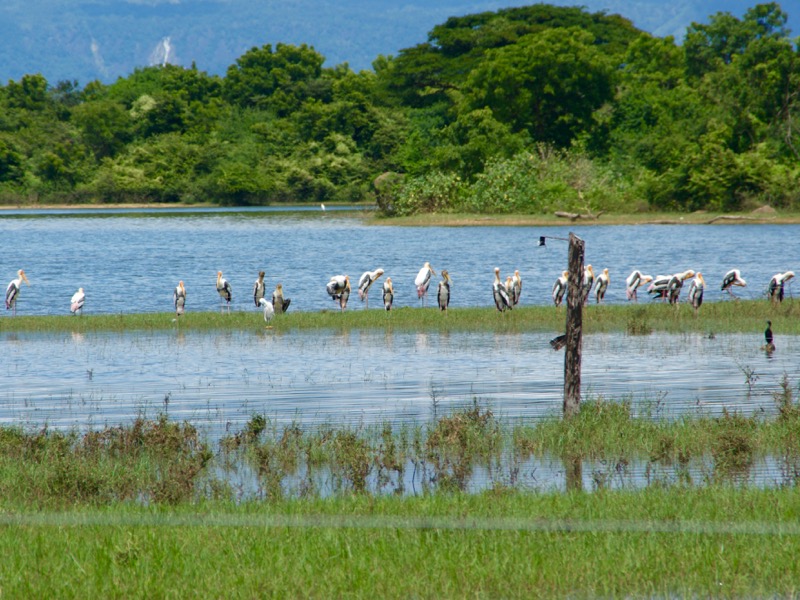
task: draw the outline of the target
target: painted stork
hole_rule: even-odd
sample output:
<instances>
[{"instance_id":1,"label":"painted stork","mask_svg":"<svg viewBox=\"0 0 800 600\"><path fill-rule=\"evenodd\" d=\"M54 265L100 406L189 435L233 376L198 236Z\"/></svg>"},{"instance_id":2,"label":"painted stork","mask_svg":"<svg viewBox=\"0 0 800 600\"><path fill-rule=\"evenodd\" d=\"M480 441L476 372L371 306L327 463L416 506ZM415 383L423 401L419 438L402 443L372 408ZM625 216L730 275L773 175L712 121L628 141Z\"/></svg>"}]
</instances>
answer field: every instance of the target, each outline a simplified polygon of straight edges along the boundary
<instances>
[{"instance_id":1,"label":"painted stork","mask_svg":"<svg viewBox=\"0 0 800 600\"><path fill-rule=\"evenodd\" d=\"M232 289L228 281L224 279L222 271L218 271L216 285L216 289L222 300L225 300L227 304L228 312L230 312L230 305L232 297Z\"/></svg>"},{"instance_id":2,"label":"painted stork","mask_svg":"<svg viewBox=\"0 0 800 600\"><path fill-rule=\"evenodd\" d=\"M637 294L638 288L648 283L653 281L653 276L642 274L639 270L634 270L628 277L626 280L626 296L629 301L638 302L638 296Z\"/></svg>"},{"instance_id":3,"label":"painted stork","mask_svg":"<svg viewBox=\"0 0 800 600\"><path fill-rule=\"evenodd\" d=\"M441 280L438 285L438 292L437 294L438 304L441 311L447 311L450 301L451 289L450 289L452 281L447 270L441 270L442 282Z\"/></svg>"},{"instance_id":4,"label":"painted stork","mask_svg":"<svg viewBox=\"0 0 800 600\"><path fill-rule=\"evenodd\" d=\"M185 313L186 292L183 281L179 281L178 285L175 289L173 295L173 302L176 313L175 315L179 317Z\"/></svg>"},{"instance_id":5,"label":"painted stork","mask_svg":"<svg viewBox=\"0 0 800 600\"><path fill-rule=\"evenodd\" d=\"M569 273L565 270L556 281L553 287L552 294L553 301L556 307L559 307L567 290Z\"/></svg>"},{"instance_id":6,"label":"painted stork","mask_svg":"<svg viewBox=\"0 0 800 600\"><path fill-rule=\"evenodd\" d=\"M654 299L656 298L667 299L668 295L668 286L673 276L671 275L657 275L648 286L647 291Z\"/></svg>"},{"instance_id":7,"label":"painted stork","mask_svg":"<svg viewBox=\"0 0 800 600\"><path fill-rule=\"evenodd\" d=\"M776 347L775 348L773 332L771 326L771 321L767 320L768 325L764 333L765 339L765 344L766 344L764 349L770 352L774 351Z\"/></svg>"},{"instance_id":8,"label":"painted stork","mask_svg":"<svg viewBox=\"0 0 800 600\"><path fill-rule=\"evenodd\" d=\"M503 312L507 309L511 309L512 305L504 284L500 278L500 271L499 267L495 267L494 271L495 273L495 280L493 284L493 296L496 307L498 311Z\"/></svg>"},{"instance_id":9,"label":"painted stork","mask_svg":"<svg viewBox=\"0 0 800 600\"><path fill-rule=\"evenodd\" d=\"M292 300L284 297L282 284L278 283L272 295L272 304L275 314L281 314L286 312Z\"/></svg>"},{"instance_id":10,"label":"painted stork","mask_svg":"<svg viewBox=\"0 0 800 600\"><path fill-rule=\"evenodd\" d=\"M604 268L603 272L596 278L595 285L595 289L596 303L599 304L603 300L609 284L610 283L609 272L607 268Z\"/></svg>"},{"instance_id":11,"label":"painted stork","mask_svg":"<svg viewBox=\"0 0 800 600\"><path fill-rule=\"evenodd\" d=\"M392 308L394 296L393 287L391 277L387 277L387 278L383 285L383 297L384 307L386 311L390 311Z\"/></svg>"},{"instance_id":12,"label":"painted stork","mask_svg":"<svg viewBox=\"0 0 800 600\"><path fill-rule=\"evenodd\" d=\"M273 305L269 301L262 297L259 301L259 305L263 308L263 315L265 322L269 323L272 319L275 313Z\"/></svg>"},{"instance_id":13,"label":"painted stork","mask_svg":"<svg viewBox=\"0 0 800 600\"><path fill-rule=\"evenodd\" d=\"M16 305L21 289L21 285L23 281L26 285L30 285L24 270L20 269L17 273L17 278L12 280L8 285L6 292L5 302L7 310L13 309L14 317L16 314Z\"/></svg>"},{"instance_id":14,"label":"painted stork","mask_svg":"<svg viewBox=\"0 0 800 600\"><path fill-rule=\"evenodd\" d=\"M735 297L731 288L735 286L742 287L746 287L746 281L741 276L740 269L732 269L726 273L723 279L720 290L723 292L727 291L731 296Z\"/></svg>"},{"instance_id":15,"label":"painted stork","mask_svg":"<svg viewBox=\"0 0 800 600\"><path fill-rule=\"evenodd\" d=\"M584 268L581 291L581 304L585 305L587 304L589 295L595 280L594 272L591 263Z\"/></svg>"},{"instance_id":16,"label":"painted stork","mask_svg":"<svg viewBox=\"0 0 800 600\"><path fill-rule=\"evenodd\" d=\"M381 268L375 269L377 270L364 272L359 280L358 287L358 294L361 301L366 303L366 307L368 310L368 294L372 284L380 278L384 274L384 270Z\"/></svg>"},{"instance_id":17,"label":"painted stork","mask_svg":"<svg viewBox=\"0 0 800 600\"><path fill-rule=\"evenodd\" d=\"M515 270L512 279L512 304L516 307L519 303L521 295L522 283L520 274L519 270Z\"/></svg>"},{"instance_id":18,"label":"painted stork","mask_svg":"<svg viewBox=\"0 0 800 600\"><path fill-rule=\"evenodd\" d=\"M769 282L768 293L771 300L778 303L782 302L784 295L784 287L786 283L796 276L793 271L788 271L784 273L778 273L773 276Z\"/></svg>"},{"instance_id":19,"label":"painted stork","mask_svg":"<svg viewBox=\"0 0 800 600\"><path fill-rule=\"evenodd\" d=\"M689 302L690 302L696 314L702 304L705 285L704 279L701 273L697 273L690 285L688 295Z\"/></svg>"},{"instance_id":20,"label":"painted stork","mask_svg":"<svg viewBox=\"0 0 800 600\"><path fill-rule=\"evenodd\" d=\"M435 271L431 266L429 262L425 262L424 266L420 270L417 275L414 282L416 287L418 296L422 301L423 306L425 305L425 301L432 276L436 275Z\"/></svg>"},{"instance_id":21,"label":"painted stork","mask_svg":"<svg viewBox=\"0 0 800 600\"><path fill-rule=\"evenodd\" d=\"M260 305L260 300L264 297L265 293L265 284L264 282L265 272L260 270L258 278L255 282L253 290L253 295L254 305L258 308Z\"/></svg>"},{"instance_id":22,"label":"painted stork","mask_svg":"<svg viewBox=\"0 0 800 600\"><path fill-rule=\"evenodd\" d=\"M73 315L77 315L82 314L82 310L85 303L85 295L84 290L81 286L76 293L71 297L71 301L70 310Z\"/></svg>"},{"instance_id":23,"label":"painted stork","mask_svg":"<svg viewBox=\"0 0 800 600\"><path fill-rule=\"evenodd\" d=\"M674 274L670 279L667 287L668 299L669 303L674 305L678 303L681 290L685 281L694 277L696 273L690 269L680 273Z\"/></svg>"},{"instance_id":24,"label":"painted stork","mask_svg":"<svg viewBox=\"0 0 800 600\"><path fill-rule=\"evenodd\" d=\"M337 276L332 276L326 287L327 292L334 302L338 302L340 300L341 294L349 280L349 276L345 275L335 275Z\"/></svg>"}]
</instances>

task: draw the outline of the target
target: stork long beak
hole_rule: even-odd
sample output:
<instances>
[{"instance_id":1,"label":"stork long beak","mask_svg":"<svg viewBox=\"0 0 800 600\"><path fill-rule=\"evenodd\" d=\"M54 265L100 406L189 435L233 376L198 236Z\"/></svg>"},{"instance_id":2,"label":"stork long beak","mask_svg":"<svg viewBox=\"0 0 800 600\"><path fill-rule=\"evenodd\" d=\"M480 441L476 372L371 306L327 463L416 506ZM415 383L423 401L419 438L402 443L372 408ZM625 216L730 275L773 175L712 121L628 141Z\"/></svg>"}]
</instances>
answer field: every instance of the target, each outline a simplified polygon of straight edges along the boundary
<instances>
[{"instance_id":1,"label":"stork long beak","mask_svg":"<svg viewBox=\"0 0 800 600\"><path fill-rule=\"evenodd\" d=\"M28 285L30 285L29 281L24 271L20 271L20 275L22 280Z\"/></svg>"}]
</instances>

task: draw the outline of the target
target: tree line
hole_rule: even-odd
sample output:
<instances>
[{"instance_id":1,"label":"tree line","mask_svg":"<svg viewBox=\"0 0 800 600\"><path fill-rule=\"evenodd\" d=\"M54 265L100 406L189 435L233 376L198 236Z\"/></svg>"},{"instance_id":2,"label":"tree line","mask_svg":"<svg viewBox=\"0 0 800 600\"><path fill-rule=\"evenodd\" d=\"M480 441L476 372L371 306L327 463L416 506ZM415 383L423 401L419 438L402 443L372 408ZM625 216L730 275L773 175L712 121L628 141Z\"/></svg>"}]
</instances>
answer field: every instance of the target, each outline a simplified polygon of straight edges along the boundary
<instances>
[{"instance_id":1,"label":"tree line","mask_svg":"<svg viewBox=\"0 0 800 600\"><path fill-rule=\"evenodd\" d=\"M550 211L741 210L765 204L790 209L800 207L800 46L789 34L786 13L775 2L755 5L740 18L721 12L688 27L683 44L640 31L622 16L540 4L451 18L432 29L426 42L374 60L372 70L355 72L346 64L324 68L325 57L308 45L269 44L246 51L222 76L173 65L138 69L113 83L62 81L52 85L40 74L27 75L0 88L0 203L212 202L227 205L255 205L285 202L375 202L388 216L440 211L541 213Z\"/></svg>"}]
</instances>

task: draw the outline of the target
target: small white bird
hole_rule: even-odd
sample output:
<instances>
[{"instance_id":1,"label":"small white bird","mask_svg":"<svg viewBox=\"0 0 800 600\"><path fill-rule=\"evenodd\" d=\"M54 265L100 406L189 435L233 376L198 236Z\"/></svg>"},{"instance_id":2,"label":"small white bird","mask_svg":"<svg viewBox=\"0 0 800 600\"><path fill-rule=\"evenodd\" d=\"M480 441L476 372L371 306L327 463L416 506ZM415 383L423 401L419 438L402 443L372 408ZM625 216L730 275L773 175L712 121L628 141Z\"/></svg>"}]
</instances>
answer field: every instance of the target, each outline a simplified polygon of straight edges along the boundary
<instances>
[{"instance_id":1,"label":"small white bird","mask_svg":"<svg viewBox=\"0 0 800 600\"><path fill-rule=\"evenodd\" d=\"M368 271L363 273L359 280L358 289L359 298L362 302L366 302L366 307L368 310L368 294L372 284L380 278L384 274L384 270L381 267L373 271Z\"/></svg>"},{"instance_id":2,"label":"small white bird","mask_svg":"<svg viewBox=\"0 0 800 600\"><path fill-rule=\"evenodd\" d=\"M82 314L82 310L85 302L85 295L84 290L81 286L76 293L72 295L70 310L73 315Z\"/></svg>"},{"instance_id":3,"label":"small white bird","mask_svg":"<svg viewBox=\"0 0 800 600\"><path fill-rule=\"evenodd\" d=\"M430 283L432 277L436 275L435 271L431 266L429 262L425 262L423 267L421 268L416 277L414 282L418 293L418 298L422 300L423 307L425 305L425 301Z\"/></svg>"},{"instance_id":4,"label":"small white bird","mask_svg":"<svg viewBox=\"0 0 800 600\"><path fill-rule=\"evenodd\" d=\"M8 285L6 292L5 302L7 310L13 309L13 315L16 316L16 303L21 291L21 285L24 280L26 285L30 285L24 270L20 269L17 273L17 278L12 280Z\"/></svg>"},{"instance_id":5,"label":"small white bird","mask_svg":"<svg viewBox=\"0 0 800 600\"><path fill-rule=\"evenodd\" d=\"M183 281L181 280L178 285L175 289L173 295L173 302L176 313L175 315L179 317L185 313L186 292Z\"/></svg>"},{"instance_id":6,"label":"small white bird","mask_svg":"<svg viewBox=\"0 0 800 600\"><path fill-rule=\"evenodd\" d=\"M384 307L386 311L390 311L392 308L394 296L393 286L391 277L387 277L387 278L383 285L383 297Z\"/></svg>"},{"instance_id":7,"label":"small white bird","mask_svg":"<svg viewBox=\"0 0 800 600\"><path fill-rule=\"evenodd\" d=\"M556 307L559 307L567 290L568 282L568 271L565 270L557 279L553 286L552 295L553 301Z\"/></svg>"},{"instance_id":8,"label":"small white bird","mask_svg":"<svg viewBox=\"0 0 800 600\"><path fill-rule=\"evenodd\" d=\"M603 272L597 276L595 283L595 287L596 303L599 304L603 300L609 284L610 283L609 272L608 268L604 268Z\"/></svg>"},{"instance_id":9,"label":"small white bird","mask_svg":"<svg viewBox=\"0 0 800 600\"><path fill-rule=\"evenodd\" d=\"M217 277L216 288L221 299L225 300L227 304L228 312L230 312L230 305L232 297L232 289L228 281L224 279L222 271L218 271Z\"/></svg>"},{"instance_id":10,"label":"small white bird","mask_svg":"<svg viewBox=\"0 0 800 600\"><path fill-rule=\"evenodd\" d=\"M262 297L259 301L259 305L263 308L263 315L265 322L269 323L272 319L274 315L274 309L272 304L266 299Z\"/></svg>"}]
</instances>

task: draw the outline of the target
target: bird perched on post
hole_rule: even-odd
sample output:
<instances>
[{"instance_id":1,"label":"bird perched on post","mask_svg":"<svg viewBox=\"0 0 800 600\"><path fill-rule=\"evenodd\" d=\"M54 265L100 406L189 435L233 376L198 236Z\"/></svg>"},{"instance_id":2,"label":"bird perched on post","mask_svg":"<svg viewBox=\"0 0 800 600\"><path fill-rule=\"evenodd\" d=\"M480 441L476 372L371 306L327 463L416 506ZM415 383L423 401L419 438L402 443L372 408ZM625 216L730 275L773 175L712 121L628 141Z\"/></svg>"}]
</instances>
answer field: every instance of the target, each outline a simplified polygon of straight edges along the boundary
<instances>
[{"instance_id":1,"label":"bird perched on post","mask_svg":"<svg viewBox=\"0 0 800 600\"><path fill-rule=\"evenodd\" d=\"M770 298L773 302L780 303L784 297L784 287L786 283L796 276L793 271L786 271L788 272L775 274L770 281L768 288L768 293Z\"/></svg>"},{"instance_id":2,"label":"bird perched on post","mask_svg":"<svg viewBox=\"0 0 800 600\"><path fill-rule=\"evenodd\" d=\"M181 280L178 285L175 289L173 295L173 302L176 313L176 316L180 317L185 311L186 291L184 286L184 282Z\"/></svg>"},{"instance_id":3,"label":"bird perched on post","mask_svg":"<svg viewBox=\"0 0 800 600\"><path fill-rule=\"evenodd\" d=\"M500 271L499 267L495 267L494 271L495 273L495 278L492 289L493 291L493 296L496 307L498 311L503 312L507 309L511 309L512 308L510 299L505 286L500 278Z\"/></svg>"},{"instance_id":4,"label":"bird perched on post","mask_svg":"<svg viewBox=\"0 0 800 600\"><path fill-rule=\"evenodd\" d=\"M76 293L72 295L71 301L70 310L73 315L82 314L82 310L85 303L85 295L84 291L81 286Z\"/></svg>"},{"instance_id":5,"label":"bird perched on post","mask_svg":"<svg viewBox=\"0 0 800 600\"><path fill-rule=\"evenodd\" d=\"M383 297L384 307L386 311L390 311L392 308L394 296L392 280L391 277L387 277L387 278L383 285Z\"/></svg>"},{"instance_id":6,"label":"bird perched on post","mask_svg":"<svg viewBox=\"0 0 800 600\"><path fill-rule=\"evenodd\" d=\"M603 272L596 278L595 285L595 289L596 301L598 305L603 299L610 281L608 268L604 268Z\"/></svg>"},{"instance_id":7,"label":"bird perched on post","mask_svg":"<svg viewBox=\"0 0 800 600\"><path fill-rule=\"evenodd\" d=\"M216 289L222 300L225 300L227 304L228 312L230 312L230 305L232 297L232 289L228 281L225 278L224 280L222 271L218 271L216 285Z\"/></svg>"},{"instance_id":8,"label":"bird perched on post","mask_svg":"<svg viewBox=\"0 0 800 600\"><path fill-rule=\"evenodd\" d=\"M265 273L264 271L260 271L257 279L254 284L253 293L254 305L259 308L261 298L263 298L265 294L265 285L264 281Z\"/></svg>"},{"instance_id":9,"label":"bird perched on post","mask_svg":"<svg viewBox=\"0 0 800 600\"><path fill-rule=\"evenodd\" d=\"M359 298L362 302L366 302L366 307L368 310L368 294L372 284L380 278L384 274L384 270L381 267L373 271L368 271L363 273L359 280L358 289Z\"/></svg>"},{"instance_id":10,"label":"bird perched on post","mask_svg":"<svg viewBox=\"0 0 800 600\"><path fill-rule=\"evenodd\" d=\"M20 269L17 273L17 278L13 279L8 285L6 292L5 302L6 310L13 309L13 315L16 316L16 305L21 289L22 282L24 281L26 285L30 285L24 270Z\"/></svg>"},{"instance_id":11,"label":"bird perched on post","mask_svg":"<svg viewBox=\"0 0 800 600\"><path fill-rule=\"evenodd\" d=\"M286 312L292 300L284 297L282 284L278 283L272 295L272 303L275 314L281 314Z\"/></svg>"},{"instance_id":12,"label":"bird perched on post","mask_svg":"<svg viewBox=\"0 0 800 600\"><path fill-rule=\"evenodd\" d=\"M450 300L451 288L450 288L452 281L447 270L441 270L442 281L439 282L438 287L437 299L440 310L445 311L448 309Z\"/></svg>"},{"instance_id":13,"label":"bird perched on post","mask_svg":"<svg viewBox=\"0 0 800 600\"><path fill-rule=\"evenodd\" d=\"M738 287L746 287L746 281L741 276L740 269L732 269L724 275L720 290L723 292L727 291L732 297L735 297L731 288L735 286Z\"/></svg>"},{"instance_id":14,"label":"bird perched on post","mask_svg":"<svg viewBox=\"0 0 800 600\"><path fill-rule=\"evenodd\" d=\"M649 275L645 275L635 269L628 277L626 280L626 296L629 301L638 302L638 296L637 294L638 288L648 283L653 281L653 277Z\"/></svg>"},{"instance_id":15,"label":"bird perched on post","mask_svg":"<svg viewBox=\"0 0 800 600\"><path fill-rule=\"evenodd\" d=\"M569 272L565 270L553 285L552 295L553 301L556 307L559 307L567 290Z\"/></svg>"}]
</instances>

